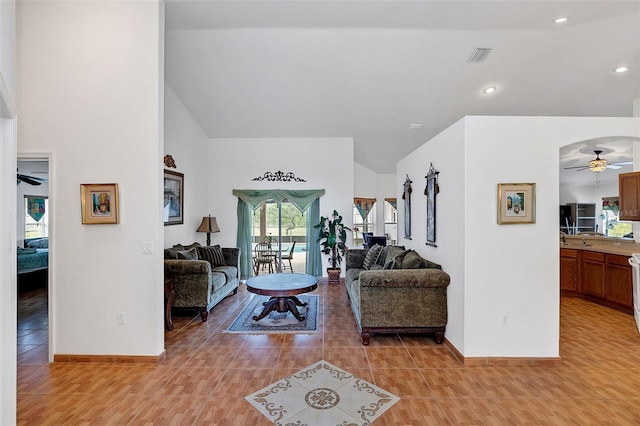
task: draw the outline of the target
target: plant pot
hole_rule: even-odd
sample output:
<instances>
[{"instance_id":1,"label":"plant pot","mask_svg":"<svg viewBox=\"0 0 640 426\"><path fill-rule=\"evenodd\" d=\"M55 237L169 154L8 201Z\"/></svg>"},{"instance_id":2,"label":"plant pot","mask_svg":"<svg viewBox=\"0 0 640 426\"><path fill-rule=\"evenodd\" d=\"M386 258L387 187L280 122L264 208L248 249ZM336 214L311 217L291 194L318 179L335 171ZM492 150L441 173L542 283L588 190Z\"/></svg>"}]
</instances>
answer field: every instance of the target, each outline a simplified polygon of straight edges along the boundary
<instances>
[{"instance_id":1,"label":"plant pot","mask_svg":"<svg viewBox=\"0 0 640 426\"><path fill-rule=\"evenodd\" d=\"M328 279L328 283L331 284L339 284L340 280L340 275L341 269L339 268L335 269L329 268L327 268Z\"/></svg>"}]
</instances>

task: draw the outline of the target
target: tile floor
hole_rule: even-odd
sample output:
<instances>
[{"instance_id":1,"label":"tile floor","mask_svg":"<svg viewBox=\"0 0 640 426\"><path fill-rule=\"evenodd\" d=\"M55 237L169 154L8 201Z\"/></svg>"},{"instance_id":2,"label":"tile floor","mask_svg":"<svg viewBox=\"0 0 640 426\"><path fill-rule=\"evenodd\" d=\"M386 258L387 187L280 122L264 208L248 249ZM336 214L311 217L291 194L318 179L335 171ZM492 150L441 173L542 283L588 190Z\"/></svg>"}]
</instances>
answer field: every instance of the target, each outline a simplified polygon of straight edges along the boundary
<instances>
[{"instance_id":1,"label":"tile floor","mask_svg":"<svg viewBox=\"0 0 640 426\"><path fill-rule=\"evenodd\" d=\"M548 367L463 367L443 345L436 345L431 337L402 335L374 336L369 348L361 345L343 285L328 285L322 281L315 293L320 296L320 333L313 335L234 335L221 332L235 317L250 294L243 288L214 308L207 323L200 322L197 316L175 318L176 330L165 333L167 358L161 365L138 365L69 363L47 364L47 330L46 297L34 291L21 297L19 309L18 342L17 415L19 424L65 424L268 425L272 423L245 400L246 396L292 373L323 359L400 397L400 401L375 421L376 425L434 425L595 424L640 425L640 336L631 316L578 299L564 297L561 302L561 365Z\"/></svg>"}]
</instances>

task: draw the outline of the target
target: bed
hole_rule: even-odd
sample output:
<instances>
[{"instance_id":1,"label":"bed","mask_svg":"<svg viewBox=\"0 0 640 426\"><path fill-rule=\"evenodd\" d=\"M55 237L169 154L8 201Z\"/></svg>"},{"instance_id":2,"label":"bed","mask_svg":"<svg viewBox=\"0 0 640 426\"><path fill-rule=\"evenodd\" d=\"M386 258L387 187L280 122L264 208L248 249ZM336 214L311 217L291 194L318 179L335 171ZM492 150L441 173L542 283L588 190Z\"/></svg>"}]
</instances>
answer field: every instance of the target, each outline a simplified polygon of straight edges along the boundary
<instances>
[{"instance_id":1,"label":"bed","mask_svg":"<svg viewBox=\"0 0 640 426\"><path fill-rule=\"evenodd\" d=\"M21 249L19 248L17 252L17 268L18 274L21 274L33 272L48 268L48 248L29 248Z\"/></svg>"}]
</instances>

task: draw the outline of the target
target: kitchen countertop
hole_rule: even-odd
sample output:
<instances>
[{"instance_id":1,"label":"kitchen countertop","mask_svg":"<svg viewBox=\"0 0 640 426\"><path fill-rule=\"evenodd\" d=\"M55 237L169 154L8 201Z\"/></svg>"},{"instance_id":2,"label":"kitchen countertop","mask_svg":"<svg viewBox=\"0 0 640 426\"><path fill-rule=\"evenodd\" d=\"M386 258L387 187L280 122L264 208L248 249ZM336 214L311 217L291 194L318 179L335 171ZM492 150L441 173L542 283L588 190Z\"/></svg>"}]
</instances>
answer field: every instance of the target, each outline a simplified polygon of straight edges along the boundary
<instances>
[{"instance_id":1,"label":"kitchen countertop","mask_svg":"<svg viewBox=\"0 0 640 426\"><path fill-rule=\"evenodd\" d=\"M640 253L640 244L632 240L625 240L617 238L610 238L594 236L587 236L583 237L577 236L565 236L565 243L560 242L560 248L584 250L612 254L627 256L630 256L635 253Z\"/></svg>"}]
</instances>

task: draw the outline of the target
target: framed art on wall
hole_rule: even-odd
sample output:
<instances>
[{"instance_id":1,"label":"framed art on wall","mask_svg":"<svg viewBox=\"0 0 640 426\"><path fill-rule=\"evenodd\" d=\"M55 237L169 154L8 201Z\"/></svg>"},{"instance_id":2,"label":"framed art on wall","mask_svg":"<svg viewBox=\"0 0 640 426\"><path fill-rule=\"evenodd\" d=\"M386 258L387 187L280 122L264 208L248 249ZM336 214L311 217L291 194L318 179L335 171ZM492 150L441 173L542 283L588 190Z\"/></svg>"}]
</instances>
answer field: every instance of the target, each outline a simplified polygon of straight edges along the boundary
<instances>
[{"instance_id":1,"label":"framed art on wall","mask_svg":"<svg viewBox=\"0 0 640 426\"><path fill-rule=\"evenodd\" d=\"M171 225L184 224L184 175L181 173L168 170L164 170L164 200L163 204L164 208L164 225L166 226Z\"/></svg>"},{"instance_id":2,"label":"framed art on wall","mask_svg":"<svg viewBox=\"0 0 640 426\"><path fill-rule=\"evenodd\" d=\"M81 184L81 212L83 224L115 224L119 223L118 188L118 184L114 183L106 184Z\"/></svg>"},{"instance_id":3,"label":"framed art on wall","mask_svg":"<svg viewBox=\"0 0 640 426\"><path fill-rule=\"evenodd\" d=\"M535 183L503 183L498 185L498 224L524 224L535 223Z\"/></svg>"}]
</instances>

